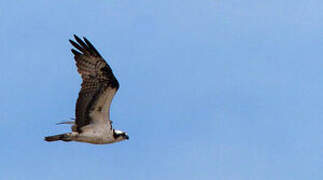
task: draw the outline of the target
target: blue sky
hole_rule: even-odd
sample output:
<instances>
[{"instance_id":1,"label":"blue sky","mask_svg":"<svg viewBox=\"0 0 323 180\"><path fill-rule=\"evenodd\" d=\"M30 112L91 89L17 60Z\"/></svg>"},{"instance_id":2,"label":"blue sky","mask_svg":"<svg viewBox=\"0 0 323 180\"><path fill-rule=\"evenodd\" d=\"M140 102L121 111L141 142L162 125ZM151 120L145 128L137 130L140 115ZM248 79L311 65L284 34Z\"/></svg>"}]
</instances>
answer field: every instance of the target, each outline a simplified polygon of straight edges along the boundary
<instances>
[{"instance_id":1,"label":"blue sky","mask_svg":"<svg viewBox=\"0 0 323 180\"><path fill-rule=\"evenodd\" d=\"M108 179L139 180L151 179L155 180L176 179L199 180L305 180L323 180L323 59L323 0L272 0L268 1L244 0L228 0L224 1L212 0L199 1L195 0L154 0L110 0L66 1L38 0L30 1L12 0L0 2L0 63L0 87L0 135L1 139L0 158L0 179L12 180L31 179L41 180L72 179L85 180L89 179L104 180ZM121 85L112 105L112 117L114 127L128 132L131 140L115 144L99 146L89 144L56 142L47 144L42 137L70 131L68 126L56 126L55 123L73 117L75 104L81 81L74 64L68 40L74 34L87 37L97 48L111 66Z\"/></svg>"}]
</instances>

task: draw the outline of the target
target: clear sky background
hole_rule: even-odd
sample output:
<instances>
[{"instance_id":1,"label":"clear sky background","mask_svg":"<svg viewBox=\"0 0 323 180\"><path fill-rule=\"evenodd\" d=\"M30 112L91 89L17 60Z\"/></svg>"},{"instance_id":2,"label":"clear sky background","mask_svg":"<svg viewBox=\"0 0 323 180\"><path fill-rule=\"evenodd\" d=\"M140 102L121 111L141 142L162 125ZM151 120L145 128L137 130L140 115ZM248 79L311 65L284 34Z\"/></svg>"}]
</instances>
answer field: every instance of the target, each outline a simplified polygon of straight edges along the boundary
<instances>
[{"instance_id":1,"label":"clear sky background","mask_svg":"<svg viewBox=\"0 0 323 180\"><path fill-rule=\"evenodd\" d=\"M197 180L323 180L323 0L272 0L268 1L250 0L100 0L28 0L1 0L0 5L0 83L0 139L0 180L69 180L73 179L82 180L170 180L174 179ZM47 143L42 137L71 131L68 126L54 124L74 116L74 109L81 81L76 69L68 40L74 34L87 37L97 48L111 66L121 85L112 105L112 117L114 128L129 132L130 140L110 145L97 145L59 142Z\"/></svg>"}]
</instances>

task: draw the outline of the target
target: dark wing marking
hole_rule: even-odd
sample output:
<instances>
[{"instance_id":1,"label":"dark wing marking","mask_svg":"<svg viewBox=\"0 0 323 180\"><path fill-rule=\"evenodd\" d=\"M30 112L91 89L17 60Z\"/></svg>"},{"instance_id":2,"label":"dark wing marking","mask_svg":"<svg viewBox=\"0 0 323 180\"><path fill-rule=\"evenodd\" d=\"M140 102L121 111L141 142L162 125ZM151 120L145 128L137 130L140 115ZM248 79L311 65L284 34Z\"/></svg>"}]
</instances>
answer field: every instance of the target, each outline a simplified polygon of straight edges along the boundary
<instances>
[{"instance_id":1,"label":"dark wing marking","mask_svg":"<svg viewBox=\"0 0 323 180\"><path fill-rule=\"evenodd\" d=\"M78 37L75 34L74 37L77 42L69 39L70 43L78 50L72 49L71 50L74 55L74 58L76 62L77 69L80 74L82 78L81 90L80 90L78 99L76 105L76 114L75 125L74 129L80 132L82 127L87 125L96 120L91 117L91 112L96 110L102 112L102 102L98 102L101 96L105 93L103 101L111 101L103 103L110 103L105 107L110 107L111 102L113 97L115 93L119 88L119 84L112 71L110 67L91 43L84 37L84 42ZM100 103L100 107L95 107L99 105Z\"/></svg>"}]
</instances>

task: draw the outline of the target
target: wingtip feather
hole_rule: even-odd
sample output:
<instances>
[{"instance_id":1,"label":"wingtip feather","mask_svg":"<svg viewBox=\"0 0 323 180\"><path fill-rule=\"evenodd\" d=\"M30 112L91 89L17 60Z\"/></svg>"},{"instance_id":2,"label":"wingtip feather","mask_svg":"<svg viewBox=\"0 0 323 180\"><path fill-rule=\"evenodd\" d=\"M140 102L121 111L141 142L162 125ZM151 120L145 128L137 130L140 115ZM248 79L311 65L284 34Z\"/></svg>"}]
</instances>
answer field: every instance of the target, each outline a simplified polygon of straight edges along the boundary
<instances>
[{"instance_id":1,"label":"wingtip feather","mask_svg":"<svg viewBox=\"0 0 323 180\"><path fill-rule=\"evenodd\" d=\"M83 37L84 40L86 44L89 48L89 49L92 53L93 54L98 57L102 57L100 54L90 41L85 37Z\"/></svg>"},{"instance_id":2,"label":"wingtip feather","mask_svg":"<svg viewBox=\"0 0 323 180\"><path fill-rule=\"evenodd\" d=\"M74 49L71 49L71 52L76 56L78 56L82 54L80 53Z\"/></svg>"},{"instance_id":3,"label":"wingtip feather","mask_svg":"<svg viewBox=\"0 0 323 180\"><path fill-rule=\"evenodd\" d=\"M76 39L81 39L75 34L73 34L73 37Z\"/></svg>"}]
</instances>

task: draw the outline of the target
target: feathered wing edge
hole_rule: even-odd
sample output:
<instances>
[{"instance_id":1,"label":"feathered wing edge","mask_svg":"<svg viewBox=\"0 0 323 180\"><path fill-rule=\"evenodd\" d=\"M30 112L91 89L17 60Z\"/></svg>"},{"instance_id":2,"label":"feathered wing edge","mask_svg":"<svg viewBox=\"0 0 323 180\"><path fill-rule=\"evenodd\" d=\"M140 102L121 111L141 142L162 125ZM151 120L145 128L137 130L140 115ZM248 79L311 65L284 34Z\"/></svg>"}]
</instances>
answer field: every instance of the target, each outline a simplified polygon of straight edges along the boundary
<instances>
[{"instance_id":1,"label":"feathered wing edge","mask_svg":"<svg viewBox=\"0 0 323 180\"><path fill-rule=\"evenodd\" d=\"M71 49L72 53L76 56L82 55L81 54L80 52L81 52L84 54L102 58L102 56L100 54L92 44L91 42L84 37L83 36L84 42L77 36L75 34L74 37L77 42L77 43L74 41L70 39L69 41L76 49L80 51L79 52L74 49Z\"/></svg>"}]
</instances>

